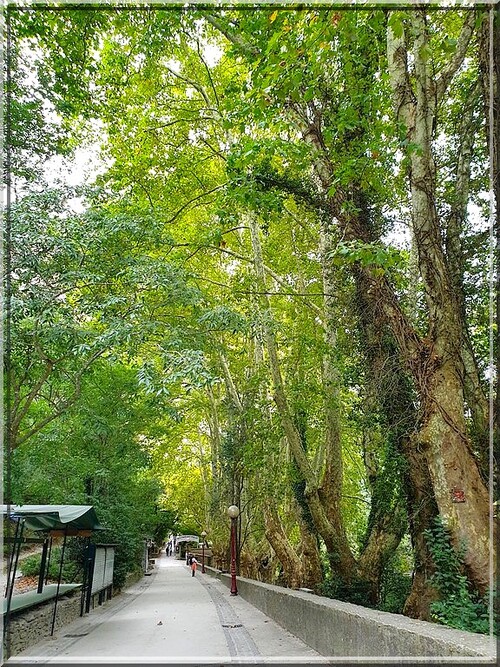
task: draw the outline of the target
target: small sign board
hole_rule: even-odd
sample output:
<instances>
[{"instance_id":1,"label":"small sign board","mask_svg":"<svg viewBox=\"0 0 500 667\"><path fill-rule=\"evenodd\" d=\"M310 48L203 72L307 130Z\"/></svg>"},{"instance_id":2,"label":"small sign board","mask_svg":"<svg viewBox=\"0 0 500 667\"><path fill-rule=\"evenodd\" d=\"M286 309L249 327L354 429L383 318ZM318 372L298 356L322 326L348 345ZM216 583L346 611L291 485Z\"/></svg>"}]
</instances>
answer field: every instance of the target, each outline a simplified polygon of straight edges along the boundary
<instances>
[{"instance_id":1,"label":"small sign board","mask_svg":"<svg viewBox=\"0 0 500 667\"><path fill-rule=\"evenodd\" d=\"M463 489L457 488L452 488L452 502L455 503L464 503L465 501L465 492Z\"/></svg>"},{"instance_id":2,"label":"small sign board","mask_svg":"<svg viewBox=\"0 0 500 667\"><path fill-rule=\"evenodd\" d=\"M176 539L176 543L191 542L198 544L200 540L199 536L193 535L178 535Z\"/></svg>"},{"instance_id":3,"label":"small sign board","mask_svg":"<svg viewBox=\"0 0 500 667\"><path fill-rule=\"evenodd\" d=\"M113 577L115 550L115 545L96 545L95 552L91 592L92 594L107 588L112 585Z\"/></svg>"}]
</instances>

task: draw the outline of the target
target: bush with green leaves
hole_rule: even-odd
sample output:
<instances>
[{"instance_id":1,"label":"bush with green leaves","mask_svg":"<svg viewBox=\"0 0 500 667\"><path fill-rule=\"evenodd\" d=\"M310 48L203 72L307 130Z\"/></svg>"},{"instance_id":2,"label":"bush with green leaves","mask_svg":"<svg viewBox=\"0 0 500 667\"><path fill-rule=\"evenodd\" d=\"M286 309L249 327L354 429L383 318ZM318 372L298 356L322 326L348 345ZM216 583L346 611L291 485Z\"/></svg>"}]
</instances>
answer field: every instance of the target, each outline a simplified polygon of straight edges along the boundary
<instances>
[{"instance_id":1,"label":"bush with green leaves","mask_svg":"<svg viewBox=\"0 0 500 667\"><path fill-rule=\"evenodd\" d=\"M424 533L437 570L431 580L438 591L440 599L431 604L431 613L434 620L454 628L479 633L488 634L490 630L489 617L489 606L488 595L481 597L471 587L465 573L464 562L464 544L457 550L453 547L450 537L450 531L438 516L429 529Z\"/></svg>"},{"instance_id":2,"label":"bush with green leaves","mask_svg":"<svg viewBox=\"0 0 500 667\"><path fill-rule=\"evenodd\" d=\"M385 565L380 578L380 597L376 608L382 611L401 614L403 613L404 606L412 587L412 578L411 571L413 567L413 555L410 537L407 533L403 538L395 551Z\"/></svg>"},{"instance_id":3,"label":"bush with green leaves","mask_svg":"<svg viewBox=\"0 0 500 667\"><path fill-rule=\"evenodd\" d=\"M82 566L77 561L67 559L67 555L65 555L62 571L61 579L63 583L67 583L80 582L83 575ZM41 563L41 554L37 553L26 557L19 563L18 570L25 576L39 576ZM53 580L58 579L60 567L61 551L61 547L56 547L51 550L48 572L48 577Z\"/></svg>"},{"instance_id":4,"label":"bush with green leaves","mask_svg":"<svg viewBox=\"0 0 500 667\"><path fill-rule=\"evenodd\" d=\"M373 606L370 602L370 587L369 582L358 579L353 580L347 583L335 576L327 579L321 584L320 589L321 594L330 598L343 601L362 606L369 607Z\"/></svg>"},{"instance_id":5,"label":"bush with green leaves","mask_svg":"<svg viewBox=\"0 0 500 667\"><path fill-rule=\"evenodd\" d=\"M410 593L412 585L412 579L410 574L406 574L393 567L387 567L382 577L380 601L376 609L392 613L402 614L405 602Z\"/></svg>"}]
</instances>

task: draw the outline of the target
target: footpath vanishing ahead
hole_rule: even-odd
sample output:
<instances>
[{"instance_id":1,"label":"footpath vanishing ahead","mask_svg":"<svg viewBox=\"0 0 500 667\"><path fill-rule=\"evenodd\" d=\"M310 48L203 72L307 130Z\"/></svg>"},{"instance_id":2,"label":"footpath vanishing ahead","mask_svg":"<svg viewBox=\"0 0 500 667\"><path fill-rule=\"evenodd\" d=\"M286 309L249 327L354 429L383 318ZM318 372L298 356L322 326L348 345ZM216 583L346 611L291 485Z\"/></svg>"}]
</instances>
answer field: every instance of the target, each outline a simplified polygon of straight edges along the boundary
<instances>
[{"instance_id":1,"label":"footpath vanishing ahead","mask_svg":"<svg viewBox=\"0 0 500 667\"><path fill-rule=\"evenodd\" d=\"M44 641L10 658L5 664L101 663L106 662L146 664L150 662L195 664L204 663L260 663L267 662L324 663L328 661L239 596L230 596L228 589L218 580L198 571L194 578L185 563L163 555L156 562L156 569L150 577L145 578L114 599L56 632L53 638Z\"/></svg>"},{"instance_id":2,"label":"footpath vanishing ahead","mask_svg":"<svg viewBox=\"0 0 500 667\"><path fill-rule=\"evenodd\" d=\"M208 568L206 576L198 572L194 578L184 562L162 556L157 561L156 572L88 615L60 628L53 637L11 657L6 664L101 664L105 663L218 665L276 663L280 664L347 663L450 663L497 664L496 639L318 596L302 590L295 591L242 578L238 579L239 596L231 597L229 592L230 576Z\"/></svg>"}]
</instances>

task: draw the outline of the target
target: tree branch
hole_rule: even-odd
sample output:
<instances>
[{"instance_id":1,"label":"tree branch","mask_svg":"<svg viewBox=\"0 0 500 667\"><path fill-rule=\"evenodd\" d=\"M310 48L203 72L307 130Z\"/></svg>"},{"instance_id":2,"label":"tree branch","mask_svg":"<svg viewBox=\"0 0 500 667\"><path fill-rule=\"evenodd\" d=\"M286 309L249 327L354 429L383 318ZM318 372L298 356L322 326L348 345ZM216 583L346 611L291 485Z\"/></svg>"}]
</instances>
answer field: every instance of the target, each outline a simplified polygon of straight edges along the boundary
<instances>
[{"instance_id":1,"label":"tree branch","mask_svg":"<svg viewBox=\"0 0 500 667\"><path fill-rule=\"evenodd\" d=\"M177 211L170 219L165 222L165 224L169 224L173 223L186 208L195 202L212 193L224 188L228 183L226 182L193 198L187 202L182 206Z\"/></svg>"},{"instance_id":2,"label":"tree branch","mask_svg":"<svg viewBox=\"0 0 500 667\"><path fill-rule=\"evenodd\" d=\"M321 309L313 303L309 301L304 293L300 293L293 291L274 293L275 294L282 294L299 298L300 297L303 303L313 310L321 321L321 325L323 326L323 320L322 322L323 313ZM229 255L248 263L253 263L253 260L233 251L215 246L208 246L208 247ZM266 265L263 265L266 273L270 276L281 286L290 289L290 286L285 283L271 268ZM274 294L271 292L265 292L268 294ZM323 293L317 295L323 296Z\"/></svg>"},{"instance_id":3,"label":"tree branch","mask_svg":"<svg viewBox=\"0 0 500 667\"><path fill-rule=\"evenodd\" d=\"M84 373L94 361L105 353L108 348L104 348L95 352L87 361L78 372L75 377L75 388L72 395L66 400L62 402L56 410L35 424L34 426L13 442L11 448L14 449L22 444L45 427L48 424L60 416L77 401L81 393L81 385L82 377ZM37 383L38 389L41 387L40 383ZM17 430L12 432L18 431L19 424L17 424Z\"/></svg>"},{"instance_id":4,"label":"tree branch","mask_svg":"<svg viewBox=\"0 0 500 667\"><path fill-rule=\"evenodd\" d=\"M441 74L436 81L436 99L439 101L448 87L453 77L462 64L473 33L476 19L476 13L472 11L467 13L467 16L463 25L461 33L458 39L455 52L447 67L442 70Z\"/></svg>"},{"instance_id":5,"label":"tree branch","mask_svg":"<svg viewBox=\"0 0 500 667\"><path fill-rule=\"evenodd\" d=\"M220 21L211 14L205 14L204 17L207 21L221 33L233 44L239 48L245 55L254 57L260 55L260 51L256 48L245 41L242 37L222 25Z\"/></svg>"},{"instance_id":6,"label":"tree branch","mask_svg":"<svg viewBox=\"0 0 500 667\"><path fill-rule=\"evenodd\" d=\"M415 111L414 107L415 101L408 75L408 53L406 44L404 34L400 37L396 37L389 23L387 30L387 53L388 67L391 86L393 93L395 113L397 120L402 120L410 131L414 122L414 117Z\"/></svg>"},{"instance_id":7,"label":"tree branch","mask_svg":"<svg viewBox=\"0 0 500 667\"><path fill-rule=\"evenodd\" d=\"M208 76L212 90L213 90L216 102L218 107L220 106L220 102L211 74L210 69L207 64L201 53L200 44L199 40L197 40L197 49L198 55L201 61L204 66Z\"/></svg>"},{"instance_id":8,"label":"tree branch","mask_svg":"<svg viewBox=\"0 0 500 667\"><path fill-rule=\"evenodd\" d=\"M166 70L179 79L183 81L197 90L202 96L204 100L208 107L211 107L211 101L202 85L198 83L198 82L183 76L166 66L165 67Z\"/></svg>"}]
</instances>

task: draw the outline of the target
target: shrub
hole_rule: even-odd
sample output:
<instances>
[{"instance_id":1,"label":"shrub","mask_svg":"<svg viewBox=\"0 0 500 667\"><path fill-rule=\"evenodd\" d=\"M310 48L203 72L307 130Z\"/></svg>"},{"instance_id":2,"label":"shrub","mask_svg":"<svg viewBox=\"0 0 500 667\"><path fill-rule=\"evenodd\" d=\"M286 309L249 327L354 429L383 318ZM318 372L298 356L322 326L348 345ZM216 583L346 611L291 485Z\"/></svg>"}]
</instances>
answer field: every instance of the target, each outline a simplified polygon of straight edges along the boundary
<instances>
[{"instance_id":1,"label":"shrub","mask_svg":"<svg viewBox=\"0 0 500 667\"><path fill-rule=\"evenodd\" d=\"M41 563L41 554L33 554L23 559L17 568L26 576L39 576ZM67 583L73 583L81 572L81 566L75 561L69 560L65 560L63 565L62 574L62 582ZM61 549L56 547L51 550L51 555L48 574L50 579L58 579L60 566Z\"/></svg>"},{"instance_id":2,"label":"shrub","mask_svg":"<svg viewBox=\"0 0 500 667\"><path fill-rule=\"evenodd\" d=\"M489 595L481 597L472 589L464 571L464 546L457 550L453 548L449 529L444 525L440 517L437 517L430 528L424 532L430 551L436 567L436 571L432 578L432 582L436 588L440 596L439 600L431 604L431 614L434 620L448 626L459 629L479 633L488 634L490 630L489 623Z\"/></svg>"},{"instance_id":3,"label":"shrub","mask_svg":"<svg viewBox=\"0 0 500 667\"><path fill-rule=\"evenodd\" d=\"M405 602L411 592L412 580L411 575L403 573L391 567L387 567L383 575L381 585L381 598L377 608L382 611L393 613L401 614L403 610Z\"/></svg>"},{"instance_id":4,"label":"shrub","mask_svg":"<svg viewBox=\"0 0 500 667\"><path fill-rule=\"evenodd\" d=\"M338 600L367 607L374 607L370 603L370 587L368 582L357 579L352 580L348 584L339 578L334 576L325 580L320 587L320 591L321 595Z\"/></svg>"}]
</instances>

